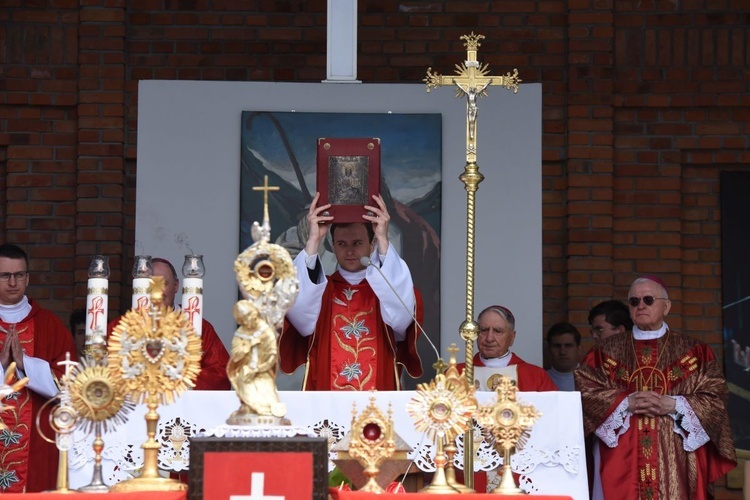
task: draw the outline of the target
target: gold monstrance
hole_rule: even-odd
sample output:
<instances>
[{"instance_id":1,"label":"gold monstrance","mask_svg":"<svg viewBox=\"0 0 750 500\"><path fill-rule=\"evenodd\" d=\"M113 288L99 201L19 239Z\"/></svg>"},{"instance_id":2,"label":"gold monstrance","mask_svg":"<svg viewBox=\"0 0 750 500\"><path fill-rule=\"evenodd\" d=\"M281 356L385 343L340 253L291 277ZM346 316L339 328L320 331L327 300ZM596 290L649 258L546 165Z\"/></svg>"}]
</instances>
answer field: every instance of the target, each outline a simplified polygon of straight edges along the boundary
<instances>
[{"instance_id":1,"label":"gold monstrance","mask_svg":"<svg viewBox=\"0 0 750 500\"><path fill-rule=\"evenodd\" d=\"M280 246L269 242L271 231L268 212L268 192L280 189L269 185L265 175L263 187L253 187L257 191L264 191L264 219L262 224L253 222L252 236L255 243L243 251L236 259L234 269L243 298L234 305L234 316L238 326L232 341L227 373L233 388L241 402L240 408L231 414L227 421L228 425L269 426L289 424L285 419L286 407L279 399L276 384L278 361L278 332L286 313L294 305L299 289L296 269L287 250Z\"/></svg>"},{"instance_id":2,"label":"gold monstrance","mask_svg":"<svg viewBox=\"0 0 750 500\"><path fill-rule=\"evenodd\" d=\"M425 81L428 93L433 88L444 86L456 86L456 97L467 97L466 157L465 171L459 178L464 182L467 193L467 270L466 293L466 317L460 328L460 335L465 341L465 372L469 385L473 385L474 378L473 355L474 344L478 333L478 324L473 320L474 286L475 226L475 194L483 177L476 162L477 152L477 134L478 98L486 95L487 86L496 85L502 86L517 93L520 81L517 68L503 76L490 76L488 66L477 61L477 51L484 36L472 34L460 36L467 50L467 58L465 62L456 66L456 74L452 76L442 76L428 68ZM472 429L470 425L464 439L464 469L466 486L473 487L473 462L474 458Z\"/></svg>"},{"instance_id":3,"label":"gold monstrance","mask_svg":"<svg viewBox=\"0 0 750 500\"><path fill-rule=\"evenodd\" d=\"M515 383L509 378L502 375L500 383L496 390L497 401L479 408L476 416L478 423L491 432L495 442L495 446L503 456L502 477L500 486L491 492L495 494L503 494L507 495L524 493L516 484L511 471L511 454L525 445L534 422L542 416L533 406L520 403L516 400L517 390Z\"/></svg>"},{"instance_id":4,"label":"gold monstrance","mask_svg":"<svg viewBox=\"0 0 750 500\"><path fill-rule=\"evenodd\" d=\"M463 384L456 384L450 378L450 367L447 375L440 373L429 383L418 385L415 395L407 405L407 411L415 422L415 430L425 432L436 444L436 450L435 462L436 470L431 484L423 489L424 493L452 494L461 492L450 484L446 475L446 467L447 459L444 450L444 445L451 442L458 434L465 432L477 407L477 401L474 395L474 387Z\"/></svg>"},{"instance_id":5,"label":"gold monstrance","mask_svg":"<svg viewBox=\"0 0 750 500\"><path fill-rule=\"evenodd\" d=\"M149 491L184 491L188 486L176 480L161 477L157 466L158 452L161 446L155 439L159 416L156 410L159 404L170 404L176 396L193 386L200 370L201 340L196 334L187 315L163 304L164 280L160 277L154 277L150 287L151 305L127 312L115 328L110 338L108 349L109 355L109 367L116 380L121 380L133 401L146 404L149 410L145 415L148 439L142 446L144 453L144 464L140 476L113 485L110 490L116 492Z\"/></svg>"}]
</instances>

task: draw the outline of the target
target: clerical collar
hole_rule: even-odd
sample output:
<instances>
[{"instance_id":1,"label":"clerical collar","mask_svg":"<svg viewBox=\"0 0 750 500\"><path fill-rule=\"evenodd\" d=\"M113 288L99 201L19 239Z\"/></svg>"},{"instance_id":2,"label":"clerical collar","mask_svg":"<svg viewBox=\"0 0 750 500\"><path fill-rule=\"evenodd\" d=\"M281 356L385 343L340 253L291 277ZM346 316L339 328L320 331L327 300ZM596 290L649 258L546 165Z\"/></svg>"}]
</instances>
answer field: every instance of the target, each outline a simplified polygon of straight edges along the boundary
<instances>
[{"instance_id":1,"label":"clerical collar","mask_svg":"<svg viewBox=\"0 0 750 500\"><path fill-rule=\"evenodd\" d=\"M0 304L0 319L7 323L12 324L19 323L27 317L31 310L31 306L25 294L19 303L12 305L4 305Z\"/></svg>"},{"instance_id":2,"label":"clerical collar","mask_svg":"<svg viewBox=\"0 0 750 500\"><path fill-rule=\"evenodd\" d=\"M657 330L649 331L645 331L640 329L634 325L633 328L633 336L635 340L650 340L657 339L661 337L666 333L668 329L668 325L663 321L661 328Z\"/></svg>"},{"instance_id":3,"label":"clerical collar","mask_svg":"<svg viewBox=\"0 0 750 500\"><path fill-rule=\"evenodd\" d=\"M484 365L484 366L492 368L502 368L508 366L511 356L511 352L510 350L505 354L496 358L484 358L480 353L479 355L480 359Z\"/></svg>"},{"instance_id":4,"label":"clerical collar","mask_svg":"<svg viewBox=\"0 0 750 500\"><path fill-rule=\"evenodd\" d=\"M564 376L572 375L576 368L577 369L580 365L579 363L574 369L569 372L562 372L557 370L553 367L550 367L548 371L559 375Z\"/></svg>"},{"instance_id":5,"label":"clerical collar","mask_svg":"<svg viewBox=\"0 0 750 500\"><path fill-rule=\"evenodd\" d=\"M339 273L349 284L356 285L363 281L366 275L366 268L359 271L352 272L339 268Z\"/></svg>"}]
</instances>

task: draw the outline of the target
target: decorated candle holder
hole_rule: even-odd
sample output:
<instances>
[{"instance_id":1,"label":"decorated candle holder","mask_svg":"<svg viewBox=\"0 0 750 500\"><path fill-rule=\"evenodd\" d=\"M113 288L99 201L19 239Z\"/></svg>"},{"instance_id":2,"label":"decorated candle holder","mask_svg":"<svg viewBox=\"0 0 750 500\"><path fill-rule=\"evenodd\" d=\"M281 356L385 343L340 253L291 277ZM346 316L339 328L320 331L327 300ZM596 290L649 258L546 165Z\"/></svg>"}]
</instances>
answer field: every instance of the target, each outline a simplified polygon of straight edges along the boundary
<instances>
[{"instance_id":1,"label":"decorated candle holder","mask_svg":"<svg viewBox=\"0 0 750 500\"><path fill-rule=\"evenodd\" d=\"M109 257L101 255L93 255L88 271L85 335L85 354L94 361L101 362L106 353L106 334L108 310L108 281L110 274Z\"/></svg>"},{"instance_id":2,"label":"decorated candle holder","mask_svg":"<svg viewBox=\"0 0 750 500\"><path fill-rule=\"evenodd\" d=\"M156 410L160 404L170 404L176 396L192 387L200 371L201 341L194 331L191 324L183 313L163 304L164 279L156 276L150 289L150 307L127 311L112 333L109 343L109 365L113 378L123 385L124 391L137 403L145 403L148 409L146 414L147 440L142 446L144 453L144 465L140 476L114 485L110 491L124 492L158 490L163 491L184 491L188 486L176 480L161 477L157 465L158 453L161 446L155 438L159 416Z\"/></svg>"},{"instance_id":3,"label":"decorated candle holder","mask_svg":"<svg viewBox=\"0 0 750 500\"><path fill-rule=\"evenodd\" d=\"M153 270L152 257L148 255L135 256L132 272L133 281L132 286L132 303L131 308L134 310L145 309L149 307L149 288L151 284L151 279L153 275Z\"/></svg>"},{"instance_id":4,"label":"decorated candle holder","mask_svg":"<svg viewBox=\"0 0 750 500\"><path fill-rule=\"evenodd\" d=\"M185 259L182 268L183 281L182 296L182 310L188 317L192 324L195 331L198 336L202 335L203 292L203 277L205 274L205 268L202 255L189 254L185 255Z\"/></svg>"}]
</instances>

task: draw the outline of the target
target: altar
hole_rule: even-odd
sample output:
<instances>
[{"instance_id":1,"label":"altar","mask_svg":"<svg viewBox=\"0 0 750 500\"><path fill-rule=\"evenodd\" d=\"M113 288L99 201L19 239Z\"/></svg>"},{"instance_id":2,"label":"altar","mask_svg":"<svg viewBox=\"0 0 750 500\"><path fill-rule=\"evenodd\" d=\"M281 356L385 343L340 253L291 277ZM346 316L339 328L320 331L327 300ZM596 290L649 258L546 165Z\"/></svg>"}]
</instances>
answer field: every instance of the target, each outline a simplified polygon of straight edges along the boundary
<instances>
[{"instance_id":1,"label":"altar","mask_svg":"<svg viewBox=\"0 0 750 500\"><path fill-rule=\"evenodd\" d=\"M544 495L566 495L578 500L588 500L588 488L580 395L576 392L521 393L517 394L519 401L533 405L542 415L533 428L528 444L512 458L512 468L519 476L520 487L529 493ZM287 406L287 417L295 427L304 427L312 434L328 438L329 449L349 431L352 419L352 405L356 403L357 411L363 411L374 394L378 408L385 412L392 406L395 432L413 448L408 457L414 460L412 472L417 468L425 472L435 471L434 459L435 445L414 429L414 424L404 408L414 395L411 391L389 392L317 392L281 391L280 398ZM162 444L157 463L163 471L185 473L189 467L189 445L191 437L200 434L216 435L215 429L224 426L226 418L240 405L234 392L191 391L182 395L173 404L157 408L160 417L156 439ZM143 466L143 452L140 446L146 439L145 406L139 405L131 414L127 423L104 435L103 476L105 483L110 485L130 477ZM89 484L92 478L94 457L92 445L94 437L77 431L74 447L69 454L69 478L72 489ZM475 432L475 471L489 471L488 482L498 481L493 472L502 462L501 457ZM453 460L456 467L463 468L463 441L459 437L459 451ZM481 405L496 397L492 392L478 392L477 397ZM335 458L335 453L329 451L329 458ZM329 461L329 471L335 465Z\"/></svg>"}]
</instances>

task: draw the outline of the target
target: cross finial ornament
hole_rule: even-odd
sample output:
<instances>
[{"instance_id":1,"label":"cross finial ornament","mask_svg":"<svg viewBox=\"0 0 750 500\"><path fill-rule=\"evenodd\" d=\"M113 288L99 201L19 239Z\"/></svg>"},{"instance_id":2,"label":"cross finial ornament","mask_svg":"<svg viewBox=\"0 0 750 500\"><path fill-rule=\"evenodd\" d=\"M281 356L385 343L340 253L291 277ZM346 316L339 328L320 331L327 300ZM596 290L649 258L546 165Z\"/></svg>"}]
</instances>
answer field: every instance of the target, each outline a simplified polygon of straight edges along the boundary
<instances>
[{"instance_id":1,"label":"cross finial ornament","mask_svg":"<svg viewBox=\"0 0 750 500\"><path fill-rule=\"evenodd\" d=\"M438 73L432 72L432 67L428 68L425 80L428 92L441 86L456 85L456 97L467 96L467 162L476 162L476 147L478 106L477 99L487 95L486 88L491 85L501 86L516 93L521 82L517 68L503 76L489 76L489 65L480 63L477 59L477 52L484 35L472 33L461 37L467 50L467 59L461 64L456 65L456 76L443 76Z\"/></svg>"},{"instance_id":2,"label":"cross finial ornament","mask_svg":"<svg viewBox=\"0 0 750 500\"><path fill-rule=\"evenodd\" d=\"M263 186L256 186L252 188L255 191L264 191L264 218L268 219L268 195L270 191L278 191L281 189L277 186L269 186L268 181L268 177L266 174L264 177L264 182Z\"/></svg>"},{"instance_id":3,"label":"cross finial ornament","mask_svg":"<svg viewBox=\"0 0 750 500\"><path fill-rule=\"evenodd\" d=\"M281 189L277 186L269 186L268 181L268 177L267 174L264 178L264 182L263 186L258 186L252 187L253 191L264 191L264 217L262 225L254 221L252 230L253 240L257 242L262 240L268 242L270 238L271 229L268 208L268 195L270 191L278 191Z\"/></svg>"}]
</instances>

